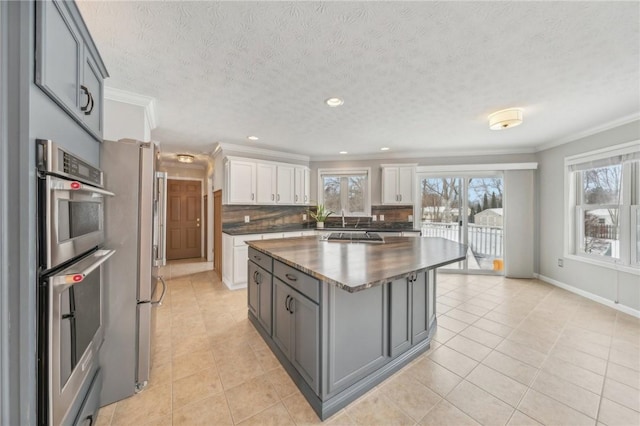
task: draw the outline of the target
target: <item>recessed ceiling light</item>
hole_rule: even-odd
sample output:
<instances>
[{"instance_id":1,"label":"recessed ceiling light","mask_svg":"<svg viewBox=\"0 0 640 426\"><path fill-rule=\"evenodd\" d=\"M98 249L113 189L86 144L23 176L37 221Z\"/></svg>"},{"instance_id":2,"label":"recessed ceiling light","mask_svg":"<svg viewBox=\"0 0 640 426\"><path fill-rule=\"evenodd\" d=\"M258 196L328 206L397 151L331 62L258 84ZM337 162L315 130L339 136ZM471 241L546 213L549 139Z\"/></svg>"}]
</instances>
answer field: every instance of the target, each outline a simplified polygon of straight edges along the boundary
<instances>
[{"instance_id":1,"label":"recessed ceiling light","mask_svg":"<svg viewBox=\"0 0 640 426\"><path fill-rule=\"evenodd\" d=\"M252 141L256 141L260 139L256 136L248 136L247 139Z\"/></svg>"},{"instance_id":2,"label":"recessed ceiling light","mask_svg":"<svg viewBox=\"0 0 640 426\"><path fill-rule=\"evenodd\" d=\"M340 98L334 97L333 97L325 100L325 102L328 106L333 107L338 107L344 104L344 100Z\"/></svg>"},{"instance_id":3,"label":"recessed ceiling light","mask_svg":"<svg viewBox=\"0 0 640 426\"><path fill-rule=\"evenodd\" d=\"M184 163L193 163L194 159L194 156L189 154L177 154L177 158L179 162Z\"/></svg>"},{"instance_id":4,"label":"recessed ceiling light","mask_svg":"<svg viewBox=\"0 0 640 426\"><path fill-rule=\"evenodd\" d=\"M343 154L348 154L348 152L346 151L341 151L338 153Z\"/></svg>"},{"instance_id":5,"label":"recessed ceiling light","mask_svg":"<svg viewBox=\"0 0 640 426\"><path fill-rule=\"evenodd\" d=\"M382 151L387 151L391 149L388 147L383 147L379 149Z\"/></svg>"}]
</instances>

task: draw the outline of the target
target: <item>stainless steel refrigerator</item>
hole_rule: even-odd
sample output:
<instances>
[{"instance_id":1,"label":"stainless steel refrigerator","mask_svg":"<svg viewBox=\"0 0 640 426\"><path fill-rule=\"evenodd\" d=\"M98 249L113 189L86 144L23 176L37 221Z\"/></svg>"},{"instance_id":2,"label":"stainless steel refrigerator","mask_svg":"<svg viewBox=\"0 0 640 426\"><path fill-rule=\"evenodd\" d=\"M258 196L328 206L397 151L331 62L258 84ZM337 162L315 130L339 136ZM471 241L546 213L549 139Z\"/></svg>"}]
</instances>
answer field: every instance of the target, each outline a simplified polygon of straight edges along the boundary
<instances>
[{"instance_id":1,"label":"stainless steel refrigerator","mask_svg":"<svg viewBox=\"0 0 640 426\"><path fill-rule=\"evenodd\" d=\"M111 197L105 205L105 245L117 250L105 269L105 333L100 355L100 361L104 377L100 405L103 406L130 396L144 388L148 382L152 359L152 339L155 322L155 308L161 303L167 288L158 271L165 261L166 173L156 172L157 148L154 144L122 139L118 142L104 141L101 147L101 163L103 167L105 184L118 196Z\"/></svg>"}]
</instances>

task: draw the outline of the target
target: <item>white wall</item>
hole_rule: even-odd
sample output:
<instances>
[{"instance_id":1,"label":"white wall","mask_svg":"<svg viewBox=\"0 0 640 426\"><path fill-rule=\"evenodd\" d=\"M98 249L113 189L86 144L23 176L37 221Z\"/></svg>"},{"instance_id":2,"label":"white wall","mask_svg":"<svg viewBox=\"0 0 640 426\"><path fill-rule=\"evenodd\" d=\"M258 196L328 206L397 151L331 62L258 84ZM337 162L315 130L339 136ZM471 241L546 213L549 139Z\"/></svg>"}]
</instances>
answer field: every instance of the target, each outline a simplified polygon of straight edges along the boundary
<instances>
[{"instance_id":1,"label":"white wall","mask_svg":"<svg viewBox=\"0 0 640 426\"><path fill-rule=\"evenodd\" d=\"M539 166L537 183L539 204L538 209L538 271L542 279L546 279L570 286L580 291L587 292L612 302L616 299L616 286L618 290L619 304L637 311L640 310L640 276L565 258L564 267L558 267L558 259L563 258L564 238L564 207L565 203L564 184L564 157L640 139L640 121L636 121L553 148L538 153Z\"/></svg>"},{"instance_id":2,"label":"white wall","mask_svg":"<svg viewBox=\"0 0 640 426\"><path fill-rule=\"evenodd\" d=\"M126 138L146 142L150 142L150 130L145 117L145 109L144 107L116 101L109 99L104 99L104 139L115 141Z\"/></svg>"}]
</instances>

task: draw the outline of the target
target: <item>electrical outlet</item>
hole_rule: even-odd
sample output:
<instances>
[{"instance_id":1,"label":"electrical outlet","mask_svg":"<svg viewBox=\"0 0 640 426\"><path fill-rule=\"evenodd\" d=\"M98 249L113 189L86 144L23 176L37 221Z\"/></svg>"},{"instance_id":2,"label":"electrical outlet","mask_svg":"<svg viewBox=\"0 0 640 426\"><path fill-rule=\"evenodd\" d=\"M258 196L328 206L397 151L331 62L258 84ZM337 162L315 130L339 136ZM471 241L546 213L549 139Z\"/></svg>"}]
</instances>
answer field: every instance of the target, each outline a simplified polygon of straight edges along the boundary
<instances>
[{"instance_id":1,"label":"electrical outlet","mask_svg":"<svg viewBox=\"0 0 640 426\"><path fill-rule=\"evenodd\" d=\"M377 215L372 215L372 222L376 222L377 220Z\"/></svg>"},{"instance_id":2,"label":"electrical outlet","mask_svg":"<svg viewBox=\"0 0 640 426\"><path fill-rule=\"evenodd\" d=\"M558 267L563 267L563 260L562 258L558 258Z\"/></svg>"},{"instance_id":3,"label":"electrical outlet","mask_svg":"<svg viewBox=\"0 0 640 426\"><path fill-rule=\"evenodd\" d=\"M384 221L384 215L380 214L382 215L379 215L379 219L380 221Z\"/></svg>"},{"instance_id":4,"label":"electrical outlet","mask_svg":"<svg viewBox=\"0 0 640 426\"><path fill-rule=\"evenodd\" d=\"M307 214L303 214L302 216L302 220L305 221L307 220Z\"/></svg>"},{"instance_id":5,"label":"electrical outlet","mask_svg":"<svg viewBox=\"0 0 640 426\"><path fill-rule=\"evenodd\" d=\"M413 222L413 215L408 215L408 222Z\"/></svg>"},{"instance_id":6,"label":"electrical outlet","mask_svg":"<svg viewBox=\"0 0 640 426\"><path fill-rule=\"evenodd\" d=\"M249 223L250 221L250 216L246 215L245 217L244 215L244 221L245 223Z\"/></svg>"}]
</instances>

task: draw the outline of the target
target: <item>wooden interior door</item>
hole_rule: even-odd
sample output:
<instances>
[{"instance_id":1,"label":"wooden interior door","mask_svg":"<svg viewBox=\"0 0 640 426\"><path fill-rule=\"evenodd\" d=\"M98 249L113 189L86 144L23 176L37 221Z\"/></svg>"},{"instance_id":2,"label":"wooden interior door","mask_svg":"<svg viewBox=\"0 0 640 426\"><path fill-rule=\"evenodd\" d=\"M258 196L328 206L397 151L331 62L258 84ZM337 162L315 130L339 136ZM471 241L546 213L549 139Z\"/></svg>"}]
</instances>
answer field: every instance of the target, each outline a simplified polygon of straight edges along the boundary
<instances>
[{"instance_id":1,"label":"wooden interior door","mask_svg":"<svg viewBox=\"0 0 640 426\"><path fill-rule=\"evenodd\" d=\"M214 268L219 278L222 279L222 190L218 190L213 193L214 200L213 198L214 228Z\"/></svg>"},{"instance_id":2,"label":"wooden interior door","mask_svg":"<svg viewBox=\"0 0 640 426\"><path fill-rule=\"evenodd\" d=\"M171 260L201 257L201 181L168 179L167 190L167 259Z\"/></svg>"}]
</instances>

